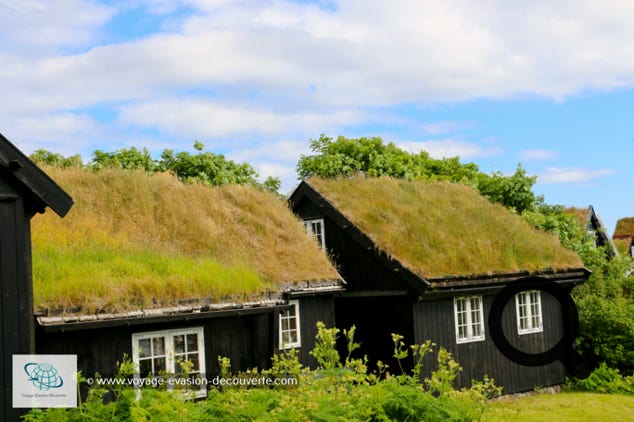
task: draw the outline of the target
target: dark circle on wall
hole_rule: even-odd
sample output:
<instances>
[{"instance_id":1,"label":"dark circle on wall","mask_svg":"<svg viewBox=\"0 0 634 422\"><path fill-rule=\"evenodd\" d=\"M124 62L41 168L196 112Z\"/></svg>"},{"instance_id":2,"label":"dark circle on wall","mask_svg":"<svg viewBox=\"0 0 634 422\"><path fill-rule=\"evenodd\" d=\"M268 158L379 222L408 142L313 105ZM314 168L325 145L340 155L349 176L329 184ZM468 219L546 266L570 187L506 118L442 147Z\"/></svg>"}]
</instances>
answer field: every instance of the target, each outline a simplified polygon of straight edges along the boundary
<instances>
[{"instance_id":1,"label":"dark circle on wall","mask_svg":"<svg viewBox=\"0 0 634 422\"><path fill-rule=\"evenodd\" d=\"M531 367L542 366L559 360L572 372L574 368L571 368L571 357L574 353L573 342L578 332L578 312L574 302L566 289L547 279L540 277L527 277L511 282L496 295L489 314L488 323L489 332L496 347L504 356L515 363ZM502 314L506 305L516 294L528 290L537 290L544 291L552 295L561 305L563 321L563 335L556 345L542 353L529 353L518 350L508 340L502 329Z\"/></svg>"}]
</instances>

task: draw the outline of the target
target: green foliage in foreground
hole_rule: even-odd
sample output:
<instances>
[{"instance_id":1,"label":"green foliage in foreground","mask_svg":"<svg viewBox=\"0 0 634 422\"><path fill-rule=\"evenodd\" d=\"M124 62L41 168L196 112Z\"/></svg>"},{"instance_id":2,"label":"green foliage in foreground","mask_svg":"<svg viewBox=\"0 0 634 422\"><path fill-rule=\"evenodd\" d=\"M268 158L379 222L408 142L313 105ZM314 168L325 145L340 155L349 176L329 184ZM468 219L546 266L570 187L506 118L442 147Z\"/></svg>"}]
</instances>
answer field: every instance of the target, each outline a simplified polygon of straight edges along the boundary
<instances>
[{"instance_id":1,"label":"green foliage in foreground","mask_svg":"<svg viewBox=\"0 0 634 422\"><path fill-rule=\"evenodd\" d=\"M618 369L611 368L605 363L601 363L601 365L590 374L587 378L573 381L568 384L568 388L572 390L594 392L601 393L634 395L634 376L623 376Z\"/></svg>"},{"instance_id":2,"label":"green foliage in foreground","mask_svg":"<svg viewBox=\"0 0 634 422\"><path fill-rule=\"evenodd\" d=\"M342 360L334 347L339 330L335 328L329 329L319 322L316 346L312 354L320 364L317 370L309 370L300 364L295 350L274 356L271 369L259 371L255 369L234 376L247 377L295 378L299 382L293 386L259 387L233 386L210 390L207 399L200 401L188 400L186 392L175 393L145 387L140 394L135 389L118 386L112 389L115 400L105 404L102 398L107 391L94 385L90 389L86 399L75 409L33 409L24 419L31 422L52 421L148 421L175 421L179 420L198 421L243 421L247 420L270 421L362 421L465 421L480 420L490 398L500 394L501 389L488 379L475 383L470 389L455 390L452 384L460 367L442 347L438 352L438 369L427 379L420 381L423 357L432 351L433 343L428 342L406 348L401 336L393 335L394 355L398 360L414 359L413 373L389 374L386 366L378 362L376 371L368 373L367 358L352 358L352 354L359 345L354 342L354 327L343 332L348 341L348 354ZM136 370L128 359L120 367L119 377L129 377ZM221 377L230 377L230 361L220 357Z\"/></svg>"}]
</instances>

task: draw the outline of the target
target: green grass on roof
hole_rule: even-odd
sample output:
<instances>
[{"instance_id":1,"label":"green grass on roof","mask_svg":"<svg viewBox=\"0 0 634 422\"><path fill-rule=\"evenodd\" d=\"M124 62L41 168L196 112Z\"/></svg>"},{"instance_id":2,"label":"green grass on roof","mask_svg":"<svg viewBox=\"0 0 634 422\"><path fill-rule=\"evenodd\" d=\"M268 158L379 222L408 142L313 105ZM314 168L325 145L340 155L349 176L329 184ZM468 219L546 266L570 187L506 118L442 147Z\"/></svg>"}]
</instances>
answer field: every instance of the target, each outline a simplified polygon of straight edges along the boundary
<instances>
[{"instance_id":1,"label":"green grass on roof","mask_svg":"<svg viewBox=\"0 0 634 422\"><path fill-rule=\"evenodd\" d=\"M534 271L549 269L557 270L583 267L583 263L576 253L562 247L556 237L536 230L519 216L500 205L492 203L472 189L464 185L439 182L417 181L407 181L389 178L357 178L324 179L314 178L308 182L324 196L350 220L373 240L377 247L394 257L411 270L422 277L433 278L456 275L511 273L523 270Z\"/></svg>"},{"instance_id":2,"label":"green grass on roof","mask_svg":"<svg viewBox=\"0 0 634 422\"><path fill-rule=\"evenodd\" d=\"M198 184L183 184L170 174L162 173L151 174L118 170L104 170L97 173L75 168L65 169L45 168L46 172L73 197L75 204L64 220L49 212L34 217L32 222L34 298L36 308L80 308L86 311L111 311L171 305L180 299L203 298L217 302L239 298L248 299L279 288L279 283L337 279L338 275L326 256L306 234L301 223L291 212L285 202L272 194L243 186L206 187Z\"/></svg>"},{"instance_id":3,"label":"green grass on roof","mask_svg":"<svg viewBox=\"0 0 634 422\"><path fill-rule=\"evenodd\" d=\"M634 236L634 217L628 217L626 218L622 218L618 220L615 229L614 233L613 238L629 238Z\"/></svg>"}]
</instances>

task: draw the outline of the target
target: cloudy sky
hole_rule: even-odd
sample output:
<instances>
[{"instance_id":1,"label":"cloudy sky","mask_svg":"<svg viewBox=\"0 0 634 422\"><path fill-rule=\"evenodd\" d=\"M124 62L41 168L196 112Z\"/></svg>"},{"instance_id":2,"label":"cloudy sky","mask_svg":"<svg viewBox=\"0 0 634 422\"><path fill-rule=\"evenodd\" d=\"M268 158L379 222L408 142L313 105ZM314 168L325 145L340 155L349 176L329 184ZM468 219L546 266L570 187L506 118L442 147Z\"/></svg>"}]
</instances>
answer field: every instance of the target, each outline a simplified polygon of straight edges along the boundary
<instances>
[{"instance_id":1,"label":"cloudy sky","mask_svg":"<svg viewBox=\"0 0 634 422\"><path fill-rule=\"evenodd\" d=\"M262 176L280 176L286 191L296 184L295 165L301 153L308 153L308 142L322 133L333 136L379 136L413 152L423 149L437 157L456 155L478 164L483 171L513 172L519 163L539 178L535 190L545 195L547 202L581 206L594 205L611 232L618 217L634 215L633 175L634 135L634 2L627 0L582 1L402 0L280 1L166 0L89 1L85 0L0 0L0 132L27 153L42 148L65 154L79 153L87 159L95 149L113 150L130 146L145 147L157 154L165 148L191 151L194 140L202 141L208 150L253 164Z\"/></svg>"}]
</instances>

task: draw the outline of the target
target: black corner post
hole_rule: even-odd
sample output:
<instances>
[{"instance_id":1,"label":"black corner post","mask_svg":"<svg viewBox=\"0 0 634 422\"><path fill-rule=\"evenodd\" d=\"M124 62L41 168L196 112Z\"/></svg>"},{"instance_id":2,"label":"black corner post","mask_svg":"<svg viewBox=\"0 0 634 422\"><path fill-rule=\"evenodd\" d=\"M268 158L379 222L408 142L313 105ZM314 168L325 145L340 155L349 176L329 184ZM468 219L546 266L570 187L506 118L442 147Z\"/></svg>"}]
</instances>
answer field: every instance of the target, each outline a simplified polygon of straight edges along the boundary
<instances>
[{"instance_id":1,"label":"black corner post","mask_svg":"<svg viewBox=\"0 0 634 422\"><path fill-rule=\"evenodd\" d=\"M0 421L17 421L27 409L14 409L12 405L12 376L13 354L34 354L35 352L30 220L37 212L44 212L47 205L63 218L73 204L72 199L43 172L0 133L0 360L0 382L3 394L0 406Z\"/></svg>"}]
</instances>

